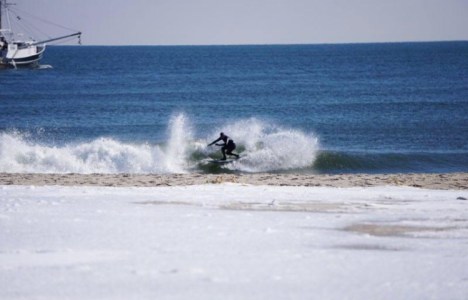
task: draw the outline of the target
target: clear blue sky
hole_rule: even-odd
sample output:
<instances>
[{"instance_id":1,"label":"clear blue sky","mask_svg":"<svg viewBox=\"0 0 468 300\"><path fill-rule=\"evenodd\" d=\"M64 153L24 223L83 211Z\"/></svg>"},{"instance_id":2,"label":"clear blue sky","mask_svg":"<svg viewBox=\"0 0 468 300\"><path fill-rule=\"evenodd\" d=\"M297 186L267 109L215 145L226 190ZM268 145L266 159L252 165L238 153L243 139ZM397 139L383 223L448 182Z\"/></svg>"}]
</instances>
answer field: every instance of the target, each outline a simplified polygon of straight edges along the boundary
<instances>
[{"instance_id":1,"label":"clear blue sky","mask_svg":"<svg viewBox=\"0 0 468 300\"><path fill-rule=\"evenodd\" d=\"M468 0L261 0L57 0L8 0L18 4L17 8L30 12L43 18L83 32L82 44L95 45L168 45L233 44L335 43L368 42L411 41L468 40Z\"/></svg>"}]
</instances>

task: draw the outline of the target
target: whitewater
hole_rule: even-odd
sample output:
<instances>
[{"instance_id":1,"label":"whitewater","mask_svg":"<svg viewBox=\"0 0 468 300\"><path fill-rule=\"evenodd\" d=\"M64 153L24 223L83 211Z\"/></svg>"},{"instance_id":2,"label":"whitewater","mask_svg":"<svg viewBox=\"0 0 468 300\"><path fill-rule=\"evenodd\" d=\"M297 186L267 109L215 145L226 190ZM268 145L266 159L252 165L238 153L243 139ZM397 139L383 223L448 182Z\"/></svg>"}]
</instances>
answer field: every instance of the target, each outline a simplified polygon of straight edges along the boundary
<instances>
[{"instance_id":1,"label":"whitewater","mask_svg":"<svg viewBox=\"0 0 468 300\"><path fill-rule=\"evenodd\" d=\"M167 140L159 144L150 142L138 143L123 142L111 137L100 137L93 140L81 142L69 142L61 145L39 142L29 138L28 135L14 132L0 132L0 172L15 173L149 173L161 174L174 173L231 171L252 172L264 172L306 168L313 164L319 148L318 138L314 134L280 126L253 118L238 121L227 127L220 127L197 139L194 127L186 114L180 113L170 117L167 129ZM208 163L211 158L221 158L219 147L207 147L208 143L218 137L222 130L235 139L241 158L234 163L224 166L219 166Z\"/></svg>"}]
</instances>

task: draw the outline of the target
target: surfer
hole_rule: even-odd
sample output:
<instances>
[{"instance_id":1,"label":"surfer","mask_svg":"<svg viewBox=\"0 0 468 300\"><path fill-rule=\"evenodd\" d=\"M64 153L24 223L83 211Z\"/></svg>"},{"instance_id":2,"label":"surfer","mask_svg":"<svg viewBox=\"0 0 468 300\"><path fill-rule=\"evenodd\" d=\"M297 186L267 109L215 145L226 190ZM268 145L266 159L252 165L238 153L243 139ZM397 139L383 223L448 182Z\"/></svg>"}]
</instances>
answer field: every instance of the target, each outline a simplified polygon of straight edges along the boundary
<instances>
[{"instance_id":1,"label":"surfer","mask_svg":"<svg viewBox=\"0 0 468 300\"><path fill-rule=\"evenodd\" d=\"M220 160L226 160L226 154L229 155L234 156L239 159L239 155L231 152L235 149L236 149L236 145L233 140L226 135L222 132L221 131L220 136L220 137L208 145L209 146L213 145L219 141L223 141L225 143L223 144L215 144L218 146L222 146L221 151L224 157Z\"/></svg>"}]
</instances>

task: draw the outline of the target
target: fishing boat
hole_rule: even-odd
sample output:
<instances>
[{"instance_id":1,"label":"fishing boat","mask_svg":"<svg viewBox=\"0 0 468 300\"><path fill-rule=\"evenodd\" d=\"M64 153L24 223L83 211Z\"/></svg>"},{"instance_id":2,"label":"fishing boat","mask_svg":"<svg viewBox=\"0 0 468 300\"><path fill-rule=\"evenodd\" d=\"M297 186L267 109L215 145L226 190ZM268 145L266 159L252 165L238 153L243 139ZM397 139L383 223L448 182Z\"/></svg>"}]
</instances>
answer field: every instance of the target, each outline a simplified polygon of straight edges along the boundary
<instances>
[{"instance_id":1,"label":"fishing boat","mask_svg":"<svg viewBox=\"0 0 468 300\"><path fill-rule=\"evenodd\" d=\"M24 38L24 33L14 31L12 25L14 22L21 23L23 19L14 8L15 3L10 3L6 0L0 0L0 67L6 68L29 67L37 67L46 49L47 43L53 42L70 38L77 37L80 42L81 32L77 31L63 36L48 38L44 40L37 40L32 37ZM26 28L30 26L22 26Z\"/></svg>"}]
</instances>

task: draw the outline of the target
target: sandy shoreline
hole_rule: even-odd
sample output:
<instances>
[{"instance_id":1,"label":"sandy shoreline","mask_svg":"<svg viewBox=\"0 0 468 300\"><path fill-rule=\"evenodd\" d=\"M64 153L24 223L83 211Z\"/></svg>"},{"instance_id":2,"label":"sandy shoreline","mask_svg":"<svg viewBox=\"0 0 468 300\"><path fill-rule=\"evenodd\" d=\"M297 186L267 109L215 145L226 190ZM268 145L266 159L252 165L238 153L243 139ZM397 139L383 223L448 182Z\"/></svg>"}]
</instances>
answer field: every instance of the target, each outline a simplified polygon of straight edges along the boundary
<instances>
[{"instance_id":1,"label":"sandy shoreline","mask_svg":"<svg viewBox=\"0 0 468 300\"><path fill-rule=\"evenodd\" d=\"M49 185L72 186L105 186L128 187L175 186L209 184L214 184L227 182L256 185L295 186L360 187L383 186L406 186L433 189L468 189L468 173L453 173L435 174L431 173L417 174L344 174L334 175L290 174L271 174L267 173L259 174L201 174L197 173L185 174L67 174L13 173L0 173L0 185L31 185L40 186Z\"/></svg>"}]
</instances>

